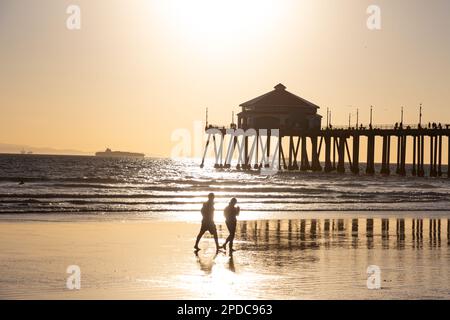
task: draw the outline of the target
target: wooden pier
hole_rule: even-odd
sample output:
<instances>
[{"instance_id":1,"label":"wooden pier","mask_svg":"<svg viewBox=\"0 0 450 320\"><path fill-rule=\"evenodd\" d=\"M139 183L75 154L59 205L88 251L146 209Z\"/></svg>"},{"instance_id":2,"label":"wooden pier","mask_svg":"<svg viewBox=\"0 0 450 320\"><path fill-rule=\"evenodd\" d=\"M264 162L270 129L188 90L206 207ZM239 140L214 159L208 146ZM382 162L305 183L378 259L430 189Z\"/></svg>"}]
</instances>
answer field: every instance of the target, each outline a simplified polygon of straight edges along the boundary
<instances>
[{"instance_id":1,"label":"wooden pier","mask_svg":"<svg viewBox=\"0 0 450 320\"><path fill-rule=\"evenodd\" d=\"M372 125L372 107L369 127L365 127L356 121L354 128L349 122L349 127L335 127L331 125L331 115L327 112L327 123L325 127L321 127L322 116L318 112L319 106L288 91L282 83L275 85L273 90L241 104L242 111L237 114L237 124L234 123L234 115L229 128L208 125L208 115L206 114L206 132L208 136L201 165L202 168L211 140L214 147L216 168L230 168L236 152L238 154L236 168L245 170L270 168L274 171L284 170L293 171L319 171L344 173L348 169L356 175L363 169L366 174L374 174L376 170L375 163L376 153L381 152L381 174L387 175L391 174L391 144L396 143L396 161L395 174L406 175L407 151L412 159L411 175L422 177L425 175L425 152L429 152L429 161L428 174L433 177L442 176L444 142L447 144L447 169L450 156L450 125L438 123L422 124L422 106L420 105L419 125L403 125L403 108L401 122L391 125ZM366 168L361 168L360 157L362 151L366 154ZM365 145L367 150L361 150ZM323 163L318 159L324 159Z\"/></svg>"},{"instance_id":2,"label":"wooden pier","mask_svg":"<svg viewBox=\"0 0 450 320\"><path fill-rule=\"evenodd\" d=\"M239 129L209 126L206 130L208 137L201 166L203 167L208 148L212 140L216 160L214 166L218 168L231 168L232 160L238 154L236 168L244 170L259 169L263 167L269 167L269 160L274 142L274 138L278 140L276 144L274 158L278 158L277 170L297 171L319 171L344 173L348 167L352 173L357 174L363 169L366 174L375 174L376 137L381 137L381 166L380 173L386 175L391 174L391 143L396 143L396 160L395 173L399 175L406 175L406 157L408 150L412 158L411 175L425 177L425 167L424 158L425 152L429 152L428 174L432 177L443 176L443 145L447 143L447 169L450 156L450 129L448 124L444 126L435 124L429 127L413 126L400 127L394 126L390 127L384 126L369 128L323 128L319 130L285 129L281 128L276 129L277 135L271 134L271 130L256 130L244 127ZM360 157L362 151L367 155L365 168L361 168ZM366 150L361 150L361 141L366 140ZM323 154L323 167L319 160ZM227 138L231 142L223 143ZM448 168L446 174L450 177Z\"/></svg>"}]
</instances>

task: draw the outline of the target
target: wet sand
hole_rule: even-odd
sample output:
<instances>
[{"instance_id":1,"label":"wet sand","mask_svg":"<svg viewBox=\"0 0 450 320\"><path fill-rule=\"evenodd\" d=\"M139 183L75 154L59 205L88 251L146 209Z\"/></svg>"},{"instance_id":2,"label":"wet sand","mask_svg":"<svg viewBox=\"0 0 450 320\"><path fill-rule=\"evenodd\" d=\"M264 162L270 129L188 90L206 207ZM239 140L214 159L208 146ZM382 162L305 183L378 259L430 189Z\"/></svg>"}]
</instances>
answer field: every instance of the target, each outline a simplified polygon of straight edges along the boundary
<instances>
[{"instance_id":1,"label":"wet sand","mask_svg":"<svg viewBox=\"0 0 450 320\"><path fill-rule=\"evenodd\" d=\"M81 221L54 218L50 221L27 219L0 219L0 298L5 299L240 299L399 299L450 299L450 276L449 217L442 214L438 218L403 217L399 214L376 218L360 217L337 218L332 215L321 214L319 218L239 221L235 252L232 258L221 252L216 257L213 239L208 237L201 242L202 250L195 256L192 247L200 224L170 221L88 219ZM67 270L68 265L78 265L81 270L81 290L66 289ZM378 265L381 271L381 289L368 290L366 269L370 265ZM218 229L221 243L228 234L221 223Z\"/></svg>"}]
</instances>

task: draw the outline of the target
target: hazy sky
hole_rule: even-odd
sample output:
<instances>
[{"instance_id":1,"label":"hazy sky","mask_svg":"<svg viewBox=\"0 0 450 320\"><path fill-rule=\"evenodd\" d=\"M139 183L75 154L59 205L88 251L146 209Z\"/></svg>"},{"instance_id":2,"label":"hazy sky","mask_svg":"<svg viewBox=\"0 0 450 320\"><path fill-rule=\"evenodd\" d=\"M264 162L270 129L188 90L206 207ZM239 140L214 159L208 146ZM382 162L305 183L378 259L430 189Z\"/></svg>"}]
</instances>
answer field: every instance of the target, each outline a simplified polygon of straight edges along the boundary
<instances>
[{"instance_id":1,"label":"hazy sky","mask_svg":"<svg viewBox=\"0 0 450 320\"><path fill-rule=\"evenodd\" d=\"M327 107L333 108L333 124L347 124L348 113L360 108L360 121L368 123L370 104L374 105L374 123L393 123L400 118L400 106L405 106L405 123L417 123L419 102L424 104L424 121L450 122L450 0L401 0L377 1L353 0L193 0L125 1L0 0L0 142L86 151L97 151L108 146L114 149L144 152L153 155L169 155L174 143L170 141L174 130L184 128L192 130L196 120L204 120L205 107L209 107L210 123L229 124L232 110L239 111L238 104L268 91L281 81L291 91L321 106L320 113L325 116ZM81 7L81 30L70 31L66 28L67 8L71 3ZM375 3L381 7L381 30L371 31L366 27L367 7Z\"/></svg>"}]
</instances>

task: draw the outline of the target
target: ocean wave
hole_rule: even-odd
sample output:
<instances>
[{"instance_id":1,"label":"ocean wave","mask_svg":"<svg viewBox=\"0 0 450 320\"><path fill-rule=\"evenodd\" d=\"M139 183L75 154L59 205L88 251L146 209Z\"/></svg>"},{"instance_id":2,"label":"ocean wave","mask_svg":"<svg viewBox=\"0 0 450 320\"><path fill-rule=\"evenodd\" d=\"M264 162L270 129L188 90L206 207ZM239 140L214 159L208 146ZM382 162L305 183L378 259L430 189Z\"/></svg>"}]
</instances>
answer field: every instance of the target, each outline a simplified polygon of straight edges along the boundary
<instances>
[{"instance_id":1,"label":"ocean wave","mask_svg":"<svg viewBox=\"0 0 450 320\"><path fill-rule=\"evenodd\" d=\"M114 178L107 178L95 177L91 178L87 177L69 177L65 178L57 177L42 176L38 177L30 177L18 176L12 177L4 176L0 178L0 182L18 182L16 183L23 182L33 183L40 182L71 182L94 183L102 183L111 184L126 183L130 183L126 179Z\"/></svg>"},{"instance_id":2,"label":"ocean wave","mask_svg":"<svg viewBox=\"0 0 450 320\"><path fill-rule=\"evenodd\" d=\"M448 192L436 192L413 190L415 191L399 191L383 192L379 191L357 192L353 193L346 191L311 189L300 189L286 188L278 189L268 188L249 190L238 190L216 189L212 188L208 189L201 189L200 192L192 192L197 190L191 190L187 191L180 188L156 188L152 191L164 191L167 193L130 193L129 190L124 190L124 193L95 193L91 190L87 193L6 193L0 194L0 200L7 198L32 198L36 199L49 198L57 198L61 199L70 198L76 199L81 198L127 198L131 199L154 198L188 198L206 196L207 193L221 191L216 194L216 198L225 198L230 196L251 198L258 199L270 198L277 199L295 199L301 196L313 196L319 198L339 197L344 198L352 198L359 199L364 198L368 199L375 198L398 199L407 198L414 199L418 198L437 199L450 196ZM179 192L185 192L184 194Z\"/></svg>"},{"instance_id":3,"label":"ocean wave","mask_svg":"<svg viewBox=\"0 0 450 320\"><path fill-rule=\"evenodd\" d=\"M0 204L4 205L9 204L46 204L67 203L81 205L93 205L97 204L114 205L189 205L191 204L200 205L204 202L202 200L192 201L167 200L153 201L131 201L136 198L128 198L130 201L105 201L102 197L94 198L88 197L93 200L85 200L89 198L76 198L70 197L68 198L60 197L58 198L39 198L42 200L28 198L12 199L1 199ZM294 205L299 204L303 205L308 204L318 204L322 205L333 204L356 204L363 203L378 204L401 203L416 203L421 202L425 203L432 202L450 202L448 197L435 198L431 199L425 198L413 198L397 199L393 201L390 199L383 200L377 199L368 199L363 197L356 199L352 199L338 200L342 198L334 200L315 199L317 200L292 200L280 201L280 199L268 198L264 198L257 201L254 199L239 199L239 205L249 207L260 204Z\"/></svg>"},{"instance_id":4,"label":"ocean wave","mask_svg":"<svg viewBox=\"0 0 450 320\"><path fill-rule=\"evenodd\" d=\"M121 212L134 211L145 212L160 211L167 212L188 211L201 205L209 192L214 192L219 206L226 204L231 197L238 197L239 204L251 211L296 211L407 210L420 210L425 207L429 210L449 208L450 184L447 178L383 176L379 175L372 176L347 174L304 172L284 172L271 176L263 176L256 172L230 170L200 169L197 163L192 161L160 159L147 159L143 161L129 161L125 159L118 161L101 160L93 157L60 157L56 156L40 157L10 157L0 156L0 213L29 212Z\"/></svg>"},{"instance_id":5,"label":"ocean wave","mask_svg":"<svg viewBox=\"0 0 450 320\"><path fill-rule=\"evenodd\" d=\"M96 213L100 214L115 213L145 213L149 214L154 213L180 213L184 212L189 213L194 213L199 211L197 210L175 209L153 209L131 208L111 208L107 209L103 208L98 209L94 208L80 208L75 207L71 208L59 208L59 210L55 210L44 208L14 209L1 210L0 215L11 214L34 214L38 213L53 214L65 214L70 213L85 214ZM341 208L317 208L311 209L307 208L303 209L278 209L276 208L268 210L245 210L249 212L274 213L292 213L299 212L297 213L314 212L413 212L424 211L416 208ZM425 211L440 212L449 212L449 208L430 208Z\"/></svg>"}]
</instances>

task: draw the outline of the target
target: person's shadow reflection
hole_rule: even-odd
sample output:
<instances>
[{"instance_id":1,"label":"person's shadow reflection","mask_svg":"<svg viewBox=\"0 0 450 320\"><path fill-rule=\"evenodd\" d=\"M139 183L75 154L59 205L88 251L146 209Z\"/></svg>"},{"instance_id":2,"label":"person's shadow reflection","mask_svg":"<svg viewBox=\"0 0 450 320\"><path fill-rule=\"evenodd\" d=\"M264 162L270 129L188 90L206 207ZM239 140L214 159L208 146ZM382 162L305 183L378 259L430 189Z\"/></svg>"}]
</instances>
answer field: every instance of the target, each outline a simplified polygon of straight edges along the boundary
<instances>
[{"instance_id":1,"label":"person's shadow reflection","mask_svg":"<svg viewBox=\"0 0 450 320\"><path fill-rule=\"evenodd\" d=\"M215 263L215 259L217 256L217 252L215 255L208 257L204 255L201 255L197 252L195 252L195 256L197 257L197 262L201 270L206 274L211 274L212 272L213 267Z\"/></svg>"},{"instance_id":2,"label":"person's shadow reflection","mask_svg":"<svg viewBox=\"0 0 450 320\"><path fill-rule=\"evenodd\" d=\"M207 275L211 274L214 266L216 263L215 258L216 260L217 254L215 254L211 256L201 255L197 252L195 252L195 255L197 259L197 262L199 266L201 271L202 271ZM230 270L231 272L235 273L236 271L235 263L233 255L231 254L226 264L225 263L226 268Z\"/></svg>"},{"instance_id":3,"label":"person's shadow reflection","mask_svg":"<svg viewBox=\"0 0 450 320\"><path fill-rule=\"evenodd\" d=\"M231 272L235 273L236 271L234 260L233 254L231 252L228 262L228 268Z\"/></svg>"}]
</instances>

